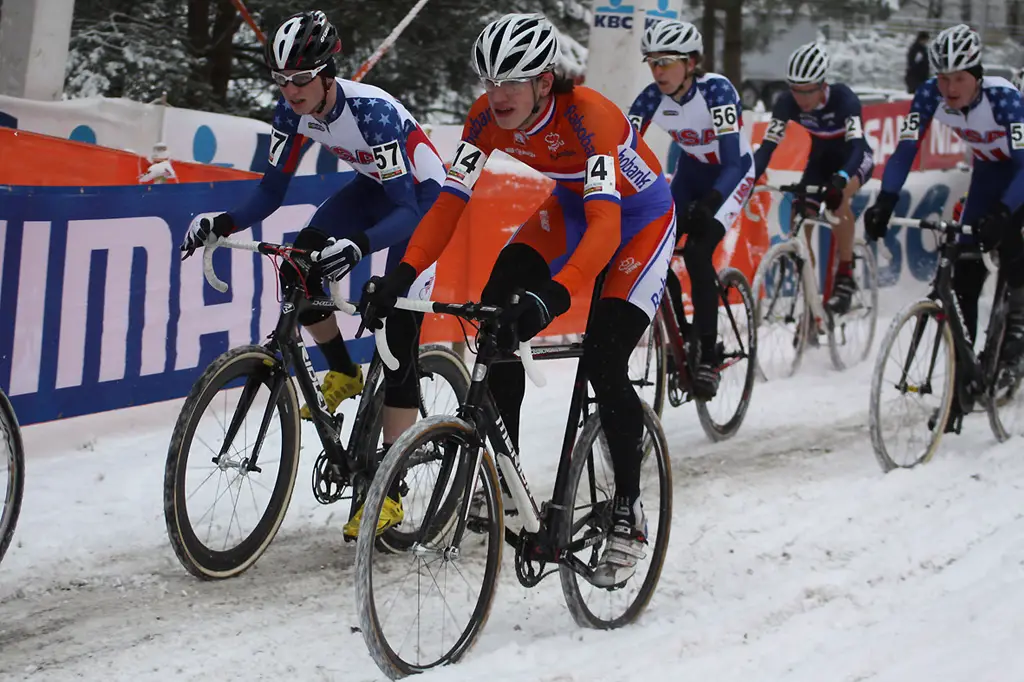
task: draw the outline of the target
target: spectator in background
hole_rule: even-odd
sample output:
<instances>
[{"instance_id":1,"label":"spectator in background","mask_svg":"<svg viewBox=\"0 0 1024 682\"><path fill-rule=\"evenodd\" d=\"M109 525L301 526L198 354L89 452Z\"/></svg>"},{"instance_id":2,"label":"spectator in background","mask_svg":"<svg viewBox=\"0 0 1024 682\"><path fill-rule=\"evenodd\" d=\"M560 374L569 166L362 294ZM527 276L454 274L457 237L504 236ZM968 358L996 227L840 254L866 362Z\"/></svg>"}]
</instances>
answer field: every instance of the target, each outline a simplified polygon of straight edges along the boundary
<instances>
[{"instance_id":1,"label":"spectator in background","mask_svg":"<svg viewBox=\"0 0 1024 682\"><path fill-rule=\"evenodd\" d=\"M929 35L927 31L919 31L916 40L910 47L907 54L907 65L905 79L908 92L912 94L916 92L917 88L930 77L930 69L928 57L928 45Z\"/></svg>"}]
</instances>

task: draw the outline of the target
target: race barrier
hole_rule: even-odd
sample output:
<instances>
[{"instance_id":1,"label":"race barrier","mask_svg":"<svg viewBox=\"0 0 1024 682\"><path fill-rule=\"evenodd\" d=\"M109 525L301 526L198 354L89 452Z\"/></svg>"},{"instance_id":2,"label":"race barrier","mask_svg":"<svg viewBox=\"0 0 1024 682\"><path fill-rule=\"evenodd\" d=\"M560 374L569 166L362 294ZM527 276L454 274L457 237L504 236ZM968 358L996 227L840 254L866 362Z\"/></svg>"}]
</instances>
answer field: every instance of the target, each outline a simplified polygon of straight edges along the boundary
<instances>
[{"instance_id":1,"label":"race barrier","mask_svg":"<svg viewBox=\"0 0 1024 682\"><path fill-rule=\"evenodd\" d=\"M138 186L0 186L0 319L14 321L0 328L0 385L9 393L23 423L29 424L184 396L208 362L230 346L263 341L279 313L276 272L270 260L248 252L220 250L215 257L218 273L232 288L222 295L204 283L200 257L180 262L178 247L195 213L231 209L255 187L256 179ZM552 181L497 153L491 159L449 247L439 263L434 299L457 301L478 299L496 255L521 222L537 208L551 190ZM902 216L948 215L970 176L954 167L961 156L937 139L934 154L923 159L946 168L912 173L895 213ZM788 226L788 198L758 193L753 205L768 221L755 224L740 218L732 227L716 255L717 266L737 266L751 278L762 253ZM320 202L353 177L351 172L296 176L280 209L250 232L253 238L280 242L293 238ZM907 277L924 282L934 270L935 250L917 231L896 230L877 248L882 287ZM774 157L768 180L776 185L797 179L807 153L798 128L791 131ZM580 333L589 303L589 290L585 289L545 333L557 335ZM346 282L353 298L371 275L381 273L386 255L380 252L362 261ZM425 325L423 341L464 339L458 321L435 316ZM865 129L878 131L872 143L884 154L899 113L865 119ZM355 358L365 362L373 350L368 337L349 343ZM854 210L859 215L878 188L874 179L855 198ZM75 164L60 163L71 147L48 155L55 174ZM359 321L339 314L344 337L351 340ZM458 139L458 126L433 131L438 138ZM139 157L129 155L128 170L134 178L139 172ZM315 368L324 369L323 360L307 338ZM819 254L828 247L827 232L819 236ZM754 123L751 132L757 140L765 124ZM206 169L238 174L238 169Z\"/></svg>"}]
</instances>

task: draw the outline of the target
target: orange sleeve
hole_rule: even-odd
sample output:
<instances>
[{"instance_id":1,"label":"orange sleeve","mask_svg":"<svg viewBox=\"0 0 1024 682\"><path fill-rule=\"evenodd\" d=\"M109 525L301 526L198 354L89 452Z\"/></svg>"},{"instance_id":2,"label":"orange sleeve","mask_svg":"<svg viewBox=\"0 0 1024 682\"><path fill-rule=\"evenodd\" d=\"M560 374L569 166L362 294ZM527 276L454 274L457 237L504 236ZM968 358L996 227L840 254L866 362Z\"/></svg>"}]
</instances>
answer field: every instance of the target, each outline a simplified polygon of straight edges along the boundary
<instances>
[{"instance_id":1,"label":"orange sleeve","mask_svg":"<svg viewBox=\"0 0 1024 682\"><path fill-rule=\"evenodd\" d=\"M592 281L609 262L619 247L621 239L621 207L613 201L595 200L586 203L584 208L588 227L572 255L557 275L553 278L565 287L574 296L582 286Z\"/></svg>"},{"instance_id":2,"label":"orange sleeve","mask_svg":"<svg viewBox=\"0 0 1024 682\"><path fill-rule=\"evenodd\" d=\"M418 274L435 262L441 255L450 241L472 194L473 187L481 175L488 156L493 150L490 140L490 127L494 120L485 96L483 94L472 106L465 122L461 142L452 161L441 193L419 223L411 238L402 261L414 268Z\"/></svg>"},{"instance_id":3,"label":"orange sleeve","mask_svg":"<svg viewBox=\"0 0 1024 682\"><path fill-rule=\"evenodd\" d=\"M420 222L412 236L404 254L403 261L413 267L418 275L438 259L450 241L468 201L457 194L442 191L438 198Z\"/></svg>"}]
</instances>

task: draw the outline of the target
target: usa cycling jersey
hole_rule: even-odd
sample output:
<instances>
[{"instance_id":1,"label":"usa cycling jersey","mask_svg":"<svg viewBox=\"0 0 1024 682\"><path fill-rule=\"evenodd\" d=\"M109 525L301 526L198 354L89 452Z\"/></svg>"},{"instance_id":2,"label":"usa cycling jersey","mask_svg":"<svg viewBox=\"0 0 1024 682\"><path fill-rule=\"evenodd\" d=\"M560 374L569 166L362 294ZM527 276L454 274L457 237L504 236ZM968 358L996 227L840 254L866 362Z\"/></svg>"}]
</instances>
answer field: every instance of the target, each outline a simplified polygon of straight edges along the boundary
<instances>
[{"instance_id":1,"label":"usa cycling jersey","mask_svg":"<svg viewBox=\"0 0 1024 682\"><path fill-rule=\"evenodd\" d=\"M866 182L873 166L872 152L863 134L862 107L859 98L847 85L840 83L825 85L825 102L810 112L803 112L790 91L783 93L773 107L771 119L765 132L761 146L755 153L756 178L764 173L777 146L783 138L789 121L794 121L804 127L811 136L811 150L809 156L808 170L815 164L830 166L822 175L843 171L850 177L859 177L862 183Z\"/></svg>"},{"instance_id":2,"label":"usa cycling jersey","mask_svg":"<svg viewBox=\"0 0 1024 682\"><path fill-rule=\"evenodd\" d=\"M722 200L715 207L715 218L726 230L732 226L748 197L753 184L753 158L748 140L742 134L742 107L735 89L729 80L717 74L706 74L695 79L693 85L679 101L663 94L656 84L651 84L637 97L629 111L629 118L642 135L652 122L668 132L682 152L676 166L671 188L676 205L681 208L716 191Z\"/></svg>"},{"instance_id":3,"label":"usa cycling jersey","mask_svg":"<svg viewBox=\"0 0 1024 682\"><path fill-rule=\"evenodd\" d=\"M729 80L717 74L707 74L696 79L694 85L679 102L662 93L656 84L649 85L635 100L629 110L629 119L643 136L652 121L666 131L688 157L703 164L722 166L714 186L722 196L727 196L743 177L752 162L750 144L741 133L742 121L742 107L735 89Z\"/></svg>"},{"instance_id":4,"label":"usa cycling jersey","mask_svg":"<svg viewBox=\"0 0 1024 682\"><path fill-rule=\"evenodd\" d=\"M909 112L902 125L897 147L887 164L882 179L882 192L898 193L906 179L923 137L933 119L950 126L972 149L975 175L983 174L987 180L976 188L974 180L963 221L968 222L984 207L979 205L979 189L988 201L1000 200L1014 213L1024 201L1024 102L1019 91L1003 77L982 77L978 98L963 110L950 109L944 102L934 77L922 84L916 92Z\"/></svg>"},{"instance_id":5,"label":"usa cycling jersey","mask_svg":"<svg viewBox=\"0 0 1024 682\"><path fill-rule=\"evenodd\" d=\"M375 199L377 203L387 202L392 206L379 206L377 211L382 217L366 233L371 251L380 250L407 240L425 210L433 200L446 172L440 156L416 121L400 102L378 87L337 78L338 94L336 102L323 121L312 116L296 114L284 98L279 99L273 121L267 170L255 193L246 204L229 212L240 229L264 219L280 206L290 180L298 165L304 141L308 138L328 148L362 176L383 189L386 198ZM434 191L419 191L430 184Z\"/></svg>"}]
</instances>

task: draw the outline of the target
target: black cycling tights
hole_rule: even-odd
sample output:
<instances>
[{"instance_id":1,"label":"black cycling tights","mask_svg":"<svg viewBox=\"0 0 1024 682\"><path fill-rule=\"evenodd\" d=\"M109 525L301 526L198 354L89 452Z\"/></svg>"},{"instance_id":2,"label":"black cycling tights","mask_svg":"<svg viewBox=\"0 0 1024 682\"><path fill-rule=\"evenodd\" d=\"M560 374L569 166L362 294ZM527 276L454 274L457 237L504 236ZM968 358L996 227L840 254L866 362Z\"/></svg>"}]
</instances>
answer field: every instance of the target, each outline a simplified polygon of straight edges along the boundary
<instances>
[{"instance_id":1,"label":"black cycling tights","mask_svg":"<svg viewBox=\"0 0 1024 682\"><path fill-rule=\"evenodd\" d=\"M628 358L650 323L646 313L636 306L621 299L600 299L594 310L581 361L596 395L599 413L615 471L616 494L635 499L639 496L643 410L639 397L628 379ZM512 244L502 250L482 294L482 302L503 307L517 287L528 289L551 278L548 265L537 251L524 244ZM511 439L518 451L519 445L521 403L525 393L525 373L521 363L495 363L490 369L488 384Z\"/></svg>"}]
</instances>

